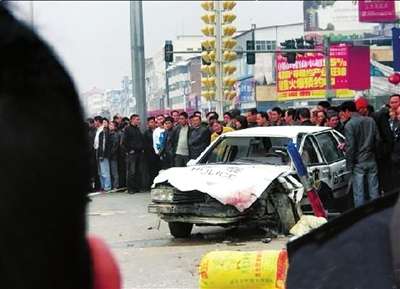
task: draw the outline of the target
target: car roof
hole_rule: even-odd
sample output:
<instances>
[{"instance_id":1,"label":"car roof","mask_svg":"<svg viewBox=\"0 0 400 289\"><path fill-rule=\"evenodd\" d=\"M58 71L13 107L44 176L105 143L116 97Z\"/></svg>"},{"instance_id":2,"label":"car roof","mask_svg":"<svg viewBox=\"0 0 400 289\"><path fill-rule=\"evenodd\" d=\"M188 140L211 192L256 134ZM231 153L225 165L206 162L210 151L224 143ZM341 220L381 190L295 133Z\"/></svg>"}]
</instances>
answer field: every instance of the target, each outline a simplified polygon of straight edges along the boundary
<instances>
[{"instance_id":1,"label":"car roof","mask_svg":"<svg viewBox=\"0 0 400 289\"><path fill-rule=\"evenodd\" d=\"M285 137L293 139L297 137L300 134L306 134L322 132L332 130L328 127L308 126L271 126L269 127L257 127L244 129L226 133L224 134L225 136L240 137L255 137L253 136L260 137L264 136L277 137Z\"/></svg>"}]
</instances>

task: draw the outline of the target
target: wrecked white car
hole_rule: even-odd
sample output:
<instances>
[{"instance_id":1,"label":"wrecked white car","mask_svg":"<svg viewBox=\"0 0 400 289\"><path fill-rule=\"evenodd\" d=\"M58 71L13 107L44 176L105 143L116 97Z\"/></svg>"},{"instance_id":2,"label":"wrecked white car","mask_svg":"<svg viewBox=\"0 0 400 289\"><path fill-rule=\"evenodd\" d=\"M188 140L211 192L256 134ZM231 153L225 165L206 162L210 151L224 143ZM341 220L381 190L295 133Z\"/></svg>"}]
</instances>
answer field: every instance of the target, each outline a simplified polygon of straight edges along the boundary
<instances>
[{"instance_id":1,"label":"wrecked white car","mask_svg":"<svg viewBox=\"0 0 400 289\"><path fill-rule=\"evenodd\" d=\"M265 226L274 225L284 233L288 232L298 219L308 201L303 196L304 188L298 180L286 149L287 144L291 141L297 145L325 207L330 210L335 209L336 200L346 195L350 175L346 168L346 163L343 152L337 147L344 141L343 136L329 128L305 126L282 126L253 128L233 132L222 135L205 150L198 159L189 161L188 167L163 170L155 179L151 193L152 203L148 206L148 211L159 215L164 221L168 222L171 234L175 237L182 238L190 236L193 225L204 226L235 226L246 222L253 222Z\"/></svg>"}]
</instances>

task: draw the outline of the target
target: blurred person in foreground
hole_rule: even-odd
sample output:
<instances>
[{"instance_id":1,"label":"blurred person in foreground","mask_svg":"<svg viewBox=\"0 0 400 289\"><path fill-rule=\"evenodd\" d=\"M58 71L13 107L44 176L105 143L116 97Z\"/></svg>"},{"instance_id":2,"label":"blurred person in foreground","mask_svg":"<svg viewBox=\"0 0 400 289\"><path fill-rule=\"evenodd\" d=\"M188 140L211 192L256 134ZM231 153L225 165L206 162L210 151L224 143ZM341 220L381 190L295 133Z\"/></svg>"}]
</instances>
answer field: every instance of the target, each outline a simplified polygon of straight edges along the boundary
<instances>
[{"instance_id":1,"label":"blurred person in foreground","mask_svg":"<svg viewBox=\"0 0 400 289\"><path fill-rule=\"evenodd\" d=\"M78 95L72 80L52 51L30 28L19 22L15 18L8 10L3 0L0 4L0 63L0 93L2 101L0 119L0 123L4 137L0 138L1 160L0 175L4 184L0 194L0 202L2 206L0 220L2 231L0 238L1 266L0 265L1 287L9 289L66 289L77 288L82 289L119 288L118 284L110 284L117 277L110 271L99 272L99 268L110 268L111 260L102 260L106 266L99 267L99 254L106 254L105 248L92 238L87 236L87 204L89 199L87 194L90 189L90 176L89 145ZM109 283L107 287L99 287L99 281L104 274L108 276Z\"/></svg>"}]
</instances>

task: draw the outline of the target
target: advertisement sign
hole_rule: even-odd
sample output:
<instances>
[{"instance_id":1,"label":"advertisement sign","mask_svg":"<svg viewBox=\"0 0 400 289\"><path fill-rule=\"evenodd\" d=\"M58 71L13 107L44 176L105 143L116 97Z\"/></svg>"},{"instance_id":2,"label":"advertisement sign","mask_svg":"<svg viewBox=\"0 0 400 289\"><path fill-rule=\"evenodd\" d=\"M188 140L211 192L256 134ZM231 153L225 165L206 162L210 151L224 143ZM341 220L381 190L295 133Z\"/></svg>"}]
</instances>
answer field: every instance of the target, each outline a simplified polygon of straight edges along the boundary
<instances>
[{"instance_id":1,"label":"advertisement sign","mask_svg":"<svg viewBox=\"0 0 400 289\"><path fill-rule=\"evenodd\" d=\"M392 41L393 51L393 65L394 71L399 72L400 72L400 28L393 28L392 31L392 37L393 43Z\"/></svg>"},{"instance_id":2,"label":"advertisement sign","mask_svg":"<svg viewBox=\"0 0 400 289\"><path fill-rule=\"evenodd\" d=\"M285 58L280 53L277 57L277 82L278 100L322 98L326 97L326 82L325 63L323 54L319 53L309 53L302 55L298 54L296 63L290 65ZM359 63L353 61L349 62L356 53L351 53L352 49L348 45L342 44L332 45L330 52L331 70L331 83L332 87L336 92L336 96L345 98L353 96L355 87L360 90L369 88L369 68L366 72L364 68L355 70L356 67L360 67L360 61L365 62L367 66L369 65L369 54L361 53L363 57L367 56L368 58L364 59L358 58Z\"/></svg>"},{"instance_id":3,"label":"advertisement sign","mask_svg":"<svg viewBox=\"0 0 400 289\"><path fill-rule=\"evenodd\" d=\"M239 83L239 98L240 102L253 102L254 100L254 89L255 85L253 77L248 79L242 80Z\"/></svg>"},{"instance_id":4,"label":"advertisement sign","mask_svg":"<svg viewBox=\"0 0 400 289\"><path fill-rule=\"evenodd\" d=\"M369 19L381 17L383 12L384 18L388 19L392 17L388 11L392 9L393 5L400 11L400 1L387 0L377 1L320 1L307 0L303 1L304 31L306 36L312 36L318 39L323 35L329 35L332 41L343 41L385 36L391 36L391 29L394 25L391 23L385 23L385 26L379 23L359 22L359 7L358 2L360 2L361 8L366 7L367 12L363 12L365 16L360 16ZM374 6L367 5L365 4L374 2ZM373 16L373 11L380 11ZM385 4L387 2L391 3Z\"/></svg>"},{"instance_id":5,"label":"advertisement sign","mask_svg":"<svg viewBox=\"0 0 400 289\"><path fill-rule=\"evenodd\" d=\"M384 22L394 22L396 19L395 0L359 0L359 22L375 22L379 23Z\"/></svg>"}]
</instances>

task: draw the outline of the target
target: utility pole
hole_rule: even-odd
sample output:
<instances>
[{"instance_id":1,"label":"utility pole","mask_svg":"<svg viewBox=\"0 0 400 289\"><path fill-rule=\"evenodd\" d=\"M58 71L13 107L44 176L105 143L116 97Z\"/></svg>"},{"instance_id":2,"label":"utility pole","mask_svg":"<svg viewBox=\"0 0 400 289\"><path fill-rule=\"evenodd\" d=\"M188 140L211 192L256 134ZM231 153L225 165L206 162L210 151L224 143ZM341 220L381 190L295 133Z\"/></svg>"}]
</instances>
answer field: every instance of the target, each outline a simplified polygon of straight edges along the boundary
<instances>
[{"instance_id":1,"label":"utility pole","mask_svg":"<svg viewBox=\"0 0 400 289\"><path fill-rule=\"evenodd\" d=\"M216 86L217 112L219 116L223 116L224 104L224 93L223 70L223 65L222 42L222 26L223 22L222 15L222 1L214 1L215 12L216 18L215 32L216 40L216 62L215 60L216 66Z\"/></svg>"},{"instance_id":2,"label":"utility pole","mask_svg":"<svg viewBox=\"0 0 400 289\"><path fill-rule=\"evenodd\" d=\"M146 100L145 81L145 68L144 45L143 17L142 1L130 1L130 23L131 45L131 59L132 81L132 93L136 100L136 112L140 117L142 123L142 127L144 127L147 116Z\"/></svg>"},{"instance_id":3,"label":"utility pole","mask_svg":"<svg viewBox=\"0 0 400 289\"><path fill-rule=\"evenodd\" d=\"M34 1L31 0L30 3L30 16L31 28L34 29Z\"/></svg>"},{"instance_id":4,"label":"utility pole","mask_svg":"<svg viewBox=\"0 0 400 289\"><path fill-rule=\"evenodd\" d=\"M326 85L326 89L325 87L326 93L326 97L327 101L331 102L333 97L334 97L334 92L332 88L331 79L331 73L330 54L330 39L329 37L325 37L324 36L323 41L324 59L325 65Z\"/></svg>"},{"instance_id":5,"label":"utility pole","mask_svg":"<svg viewBox=\"0 0 400 289\"><path fill-rule=\"evenodd\" d=\"M166 101L166 105L169 110L171 108L170 104L169 89L169 83L168 66L169 66L168 62L165 62L165 85Z\"/></svg>"}]
</instances>

